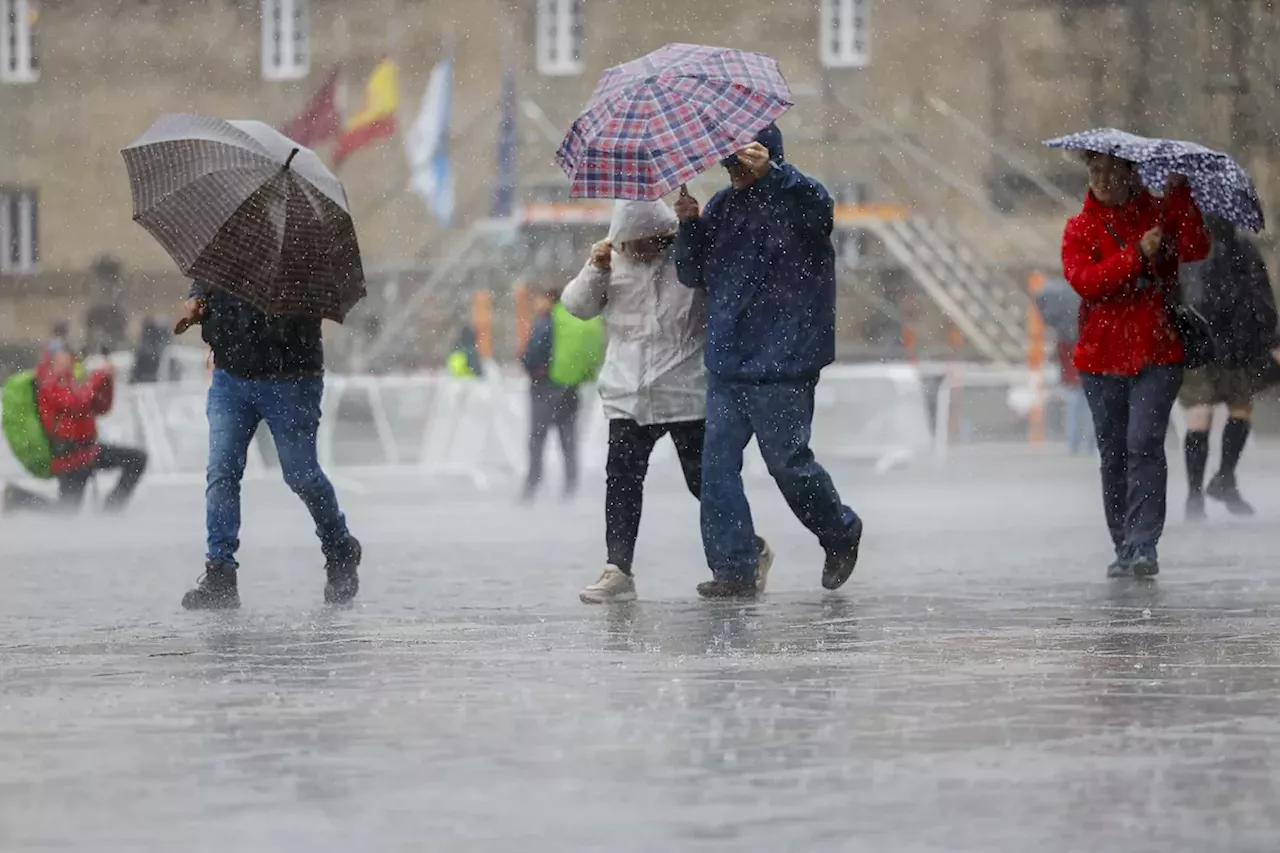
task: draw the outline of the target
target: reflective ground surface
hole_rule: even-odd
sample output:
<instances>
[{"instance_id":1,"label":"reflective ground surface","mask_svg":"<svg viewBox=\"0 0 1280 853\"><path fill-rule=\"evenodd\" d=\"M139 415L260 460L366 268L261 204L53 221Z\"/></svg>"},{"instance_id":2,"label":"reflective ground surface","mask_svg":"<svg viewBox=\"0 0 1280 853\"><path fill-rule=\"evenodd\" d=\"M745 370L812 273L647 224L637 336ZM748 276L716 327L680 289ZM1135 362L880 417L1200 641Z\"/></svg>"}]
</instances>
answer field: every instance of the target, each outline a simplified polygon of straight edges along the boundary
<instances>
[{"instance_id":1,"label":"reflective ground surface","mask_svg":"<svg viewBox=\"0 0 1280 853\"><path fill-rule=\"evenodd\" d=\"M116 851L575 850L1204 851L1280 849L1280 559L1280 449L1250 448L1255 470L1243 478L1260 516L1187 527L1175 498L1157 583L1105 581L1107 550L1093 463L1019 451L964 454L942 475L927 468L884 475L835 466L838 484L867 521L862 566L841 593L819 589L820 551L767 484L752 484L757 524L779 552L768 596L750 606L700 603L691 589L703 576L695 506L666 462L654 469L636 569L642 601L615 609L579 605L575 592L601 568L601 488L595 483L576 501L516 509L507 492L399 478L339 482L352 527L365 542L364 593L354 610L331 612L320 604L323 575L304 509L280 484L247 485L240 613L185 614L176 602L200 571L203 507L200 487L152 487L123 519L87 515L74 523L0 518L0 850Z\"/></svg>"}]
</instances>

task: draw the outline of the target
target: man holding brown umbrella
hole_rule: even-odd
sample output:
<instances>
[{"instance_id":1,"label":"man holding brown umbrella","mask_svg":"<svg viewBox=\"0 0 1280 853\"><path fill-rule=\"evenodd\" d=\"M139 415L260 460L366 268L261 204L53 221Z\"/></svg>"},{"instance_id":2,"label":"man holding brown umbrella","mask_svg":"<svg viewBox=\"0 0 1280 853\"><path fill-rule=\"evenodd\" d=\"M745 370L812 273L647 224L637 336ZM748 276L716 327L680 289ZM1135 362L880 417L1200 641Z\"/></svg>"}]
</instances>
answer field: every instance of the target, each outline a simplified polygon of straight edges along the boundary
<instances>
[{"instance_id":1,"label":"man holding brown umbrella","mask_svg":"<svg viewBox=\"0 0 1280 853\"><path fill-rule=\"evenodd\" d=\"M271 429L285 482L303 501L313 518L324 556L327 579L324 594L327 603L346 604L357 595L361 545L350 533L332 485L317 461L317 439L324 386L321 323L326 318L340 322L365 292L360 253L342 185L314 153L258 121L222 121L197 115L166 115L123 152L131 182L135 219L163 245L184 273L196 281L175 331L179 334L198 322L213 354L214 370L208 396L209 447L206 499L207 547L205 574L181 602L186 609L222 609L239 607L236 553L239 545L240 489L248 449L260 421Z\"/></svg>"},{"instance_id":2,"label":"man holding brown umbrella","mask_svg":"<svg viewBox=\"0 0 1280 853\"><path fill-rule=\"evenodd\" d=\"M249 447L260 421L271 429L285 483L300 497L313 518L325 559L327 581L323 595L328 604L348 604L357 594L361 545L349 532L333 486L318 463L317 440L323 392L323 353L320 319L295 316L269 316L237 297L197 282L185 306L180 329L199 321L203 338L213 352L214 369L207 402L209 433L206 500L207 547L205 573L198 585L182 598L185 609L219 609L239 607L236 552L239 545L241 483Z\"/></svg>"}]
</instances>

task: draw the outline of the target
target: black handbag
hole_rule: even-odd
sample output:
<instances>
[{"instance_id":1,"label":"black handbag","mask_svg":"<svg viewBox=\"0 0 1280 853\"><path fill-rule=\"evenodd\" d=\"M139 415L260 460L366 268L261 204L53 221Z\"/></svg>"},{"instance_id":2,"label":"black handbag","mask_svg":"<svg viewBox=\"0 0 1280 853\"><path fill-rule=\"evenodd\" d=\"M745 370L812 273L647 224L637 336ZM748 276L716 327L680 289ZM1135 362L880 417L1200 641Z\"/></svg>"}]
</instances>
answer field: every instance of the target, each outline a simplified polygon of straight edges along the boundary
<instances>
[{"instance_id":1,"label":"black handbag","mask_svg":"<svg viewBox=\"0 0 1280 853\"><path fill-rule=\"evenodd\" d=\"M1169 287L1164 281L1156 280L1150 284L1161 288L1170 321L1184 348L1183 368L1196 369L1214 363L1218 355L1218 343L1208 320L1196 309L1182 300L1179 288ZM1127 245L1108 221L1103 224L1113 239L1124 249Z\"/></svg>"}]
</instances>

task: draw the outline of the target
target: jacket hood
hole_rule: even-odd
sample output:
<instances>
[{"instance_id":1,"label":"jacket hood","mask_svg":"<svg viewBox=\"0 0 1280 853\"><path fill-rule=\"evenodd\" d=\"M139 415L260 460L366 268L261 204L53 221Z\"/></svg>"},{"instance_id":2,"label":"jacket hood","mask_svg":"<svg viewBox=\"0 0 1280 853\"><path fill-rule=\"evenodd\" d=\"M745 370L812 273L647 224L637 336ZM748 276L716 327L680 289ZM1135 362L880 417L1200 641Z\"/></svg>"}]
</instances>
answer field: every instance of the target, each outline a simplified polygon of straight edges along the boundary
<instances>
[{"instance_id":1,"label":"jacket hood","mask_svg":"<svg viewBox=\"0 0 1280 853\"><path fill-rule=\"evenodd\" d=\"M619 200L615 205L608 238L615 244L672 234L678 231L678 221L673 209L663 201L641 201Z\"/></svg>"},{"instance_id":2,"label":"jacket hood","mask_svg":"<svg viewBox=\"0 0 1280 853\"><path fill-rule=\"evenodd\" d=\"M779 165L784 163L784 148L782 131L775 124L771 123L757 134L755 141L760 143L770 152L771 160Z\"/></svg>"},{"instance_id":3,"label":"jacket hood","mask_svg":"<svg viewBox=\"0 0 1280 853\"><path fill-rule=\"evenodd\" d=\"M771 161L779 165L784 164L784 146L782 133L776 124L771 123L756 135L754 141L760 143L769 151ZM721 166L727 168L738 162L736 152L720 160Z\"/></svg>"}]
</instances>

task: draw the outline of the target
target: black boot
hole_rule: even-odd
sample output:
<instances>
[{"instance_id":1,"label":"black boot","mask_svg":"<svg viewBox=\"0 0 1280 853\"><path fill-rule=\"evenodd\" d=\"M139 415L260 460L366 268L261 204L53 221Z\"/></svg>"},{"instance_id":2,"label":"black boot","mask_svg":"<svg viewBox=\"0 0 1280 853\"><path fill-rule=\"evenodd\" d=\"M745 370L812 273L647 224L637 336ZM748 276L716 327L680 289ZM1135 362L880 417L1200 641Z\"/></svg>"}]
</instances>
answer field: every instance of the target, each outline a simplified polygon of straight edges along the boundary
<instances>
[{"instance_id":1,"label":"black boot","mask_svg":"<svg viewBox=\"0 0 1280 853\"><path fill-rule=\"evenodd\" d=\"M210 560L206 565L206 572L200 579L196 587L185 594L181 603L186 610L204 610L235 609L240 607L240 600L238 595L237 570L235 566Z\"/></svg>"},{"instance_id":2,"label":"black boot","mask_svg":"<svg viewBox=\"0 0 1280 853\"><path fill-rule=\"evenodd\" d=\"M711 599L753 599L757 597L758 587L754 574L744 578L717 578L697 585L697 592L702 598Z\"/></svg>"},{"instance_id":3,"label":"black boot","mask_svg":"<svg viewBox=\"0 0 1280 853\"><path fill-rule=\"evenodd\" d=\"M362 558L362 547L355 537L349 536L344 542L336 546L325 549L327 581L324 592L324 599L327 604L348 604L355 598L359 589L358 567Z\"/></svg>"},{"instance_id":4,"label":"black boot","mask_svg":"<svg viewBox=\"0 0 1280 853\"><path fill-rule=\"evenodd\" d=\"M1230 513L1237 516L1253 516L1255 512L1254 508L1242 497L1234 477L1229 477L1219 473L1209 483L1206 489L1207 496L1225 504Z\"/></svg>"},{"instance_id":5,"label":"black boot","mask_svg":"<svg viewBox=\"0 0 1280 853\"><path fill-rule=\"evenodd\" d=\"M1186 504L1185 517L1187 521L1194 522L1202 521L1206 519L1207 515L1205 507L1205 498L1203 492L1199 491L1193 491L1188 496Z\"/></svg>"},{"instance_id":6,"label":"black boot","mask_svg":"<svg viewBox=\"0 0 1280 853\"><path fill-rule=\"evenodd\" d=\"M857 562L863 530L863 524L860 519L855 522L853 533L852 545L844 550L828 552L824 564L822 578L822 586L829 590L835 590L841 587L849 578L853 572Z\"/></svg>"}]
</instances>

